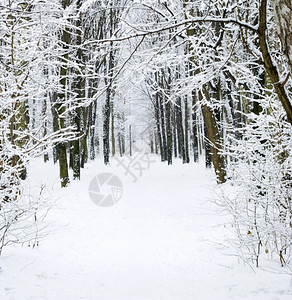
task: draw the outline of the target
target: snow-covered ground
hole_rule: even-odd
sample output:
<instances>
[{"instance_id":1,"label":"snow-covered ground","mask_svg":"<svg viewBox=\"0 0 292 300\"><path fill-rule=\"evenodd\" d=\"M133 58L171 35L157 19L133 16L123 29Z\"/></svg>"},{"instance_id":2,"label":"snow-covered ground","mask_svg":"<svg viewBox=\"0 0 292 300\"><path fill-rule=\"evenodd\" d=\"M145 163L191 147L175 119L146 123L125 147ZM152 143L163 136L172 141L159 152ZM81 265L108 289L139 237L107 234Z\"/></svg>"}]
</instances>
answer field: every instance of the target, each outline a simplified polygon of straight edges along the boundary
<instances>
[{"instance_id":1,"label":"snow-covered ground","mask_svg":"<svg viewBox=\"0 0 292 300\"><path fill-rule=\"evenodd\" d=\"M223 245L231 233L228 223L229 217L219 212L217 206L213 203L215 182L212 170L205 170L201 164L182 165L178 160L170 167L159 162L151 164L149 169L143 171L142 176L134 183L130 174L125 175L125 170L114 161L110 166L103 166L101 160L87 165L83 172L81 181L73 181L67 189L59 189L57 168L49 164L44 165L35 163L29 170L29 178L32 188L36 190L45 183L45 195L52 203L56 202L45 220L47 226L43 233L49 233L40 241L40 245L33 249L26 247L15 246L5 248L0 261L0 300L7 300L82 300L234 300L238 299L281 300L292 300L292 289L289 275L269 272L259 269L252 270L249 266L244 266L233 253L233 249L229 249ZM119 202L111 207L100 207L91 200L88 193L88 186L94 176L104 172L115 173L123 183L123 195Z\"/></svg>"}]
</instances>

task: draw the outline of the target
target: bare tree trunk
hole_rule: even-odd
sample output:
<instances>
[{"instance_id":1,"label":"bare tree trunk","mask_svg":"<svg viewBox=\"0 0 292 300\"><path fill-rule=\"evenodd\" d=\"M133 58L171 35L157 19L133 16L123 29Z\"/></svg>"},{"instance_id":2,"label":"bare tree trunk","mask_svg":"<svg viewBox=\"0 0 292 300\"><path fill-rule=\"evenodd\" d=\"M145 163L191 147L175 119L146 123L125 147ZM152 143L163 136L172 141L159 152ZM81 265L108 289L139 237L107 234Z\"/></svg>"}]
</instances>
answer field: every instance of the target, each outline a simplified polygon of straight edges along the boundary
<instances>
[{"instance_id":1,"label":"bare tree trunk","mask_svg":"<svg viewBox=\"0 0 292 300\"><path fill-rule=\"evenodd\" d=\"M129 155L132 156L132 127L133 126L129 125Z\"/></svg>"},{"instance_id":2,"label":"bare tree trunk","mask_svg":"<svg viewBox=\"0 0 292 300\"><path fill-rule=\"evenodd\" d=\"M292 4L291 0L275 0L273 1L274 7L274 12L277 25L277 30L281 41L282 49L283 52L286 57L291 75L292 75Z\"/></svg>"},{"instance_id":3,"label":"bare tree trunk","mask_svg":"<svg viewBox=\"0 0 292 300\"><path fill-rule=\"evenodd\" d=\"M111 134L112 150L112 156L116 155L115 154L115 131L114 127L115 125L114 108L114 104L112 100L111 102Z\"/></svg>"},{"instance_id":4,"label":"bare tree trunk","mask_svg":"<svg viewBox=\"0 0 292 300\"><path fill-rule=\"evenodd\" d=\"M160 107L159 95L157 91L155 95L154 111L156 122L156 130L158 141L160 151L161 161L164 161L165 154L165 150L163 146L162 137L162 130L160 112L161 114ZM155 72L155 80L157 83L158 79L158 72Z\"/></svg>"},{"instance_id":5,"label":"bare tree trunk","mask_svg":"<svg viewBox=\"0 0 292 300\"><path fill-rule=\"evenodd\" d=\"M267 0L262 0L259 9L259 26L258 30L259 36L259 41L260 47L262 54L265 68L269 76L277 94L280 102L285 110L288 122L292 125L292 106L289 98L285 89L285 82L281 82L279 73L277 68L272 59L267 40ZM292 53L288 53L288 57ZM287 3L289 1L284 1Z\"/></svg>"},{"instance_id":6,"label":"bare tree trunk","mask_svg":"<svg viewBox=\"0 0 292 300\"><path fill-rule=\"evenodd\" d=\"M104 117L103 124L103 150L104 160L104 164L108 164L109 163L109 159L110 147L109 141L110 117L110 90L108 89L106 93L106 100L103 112L103 119Z\"/></svg>"},{"instance_id":7,"label":"bare tree trunk","mask_svg":"<svg viewBox=\"0 0 292 300\"><path fill-rule=\"evenodd\" d=\"M175 107L172 109L174 110L173 113L172 123L173 131L173 143L174 153L174 157L177 158L177 127L176 120Z\"/></svg>"},{"instance_id":8,"label":"bare tree trunk","mask_svg":"<svg viewBox=\"0 0 292 300\"><path fill-rule=\"evenodd\" d=\"M208 135L207 128L206 124L204 124L204 129L203 127L204 135L203 134L204 138L203 148L205 151L205 167L207 168L211 168L212 166L212 159L211 154L210 143L208 139Z\"/></svg>"},{"instance_id":9,"label":"bare tree trunk","mask_svg":"<svg viewBox=\"0 0 292 300\"><path fill-rule=\"evenodd\" d=\"M60 73L61 77L60 82L60 87L61 91L59 91L57 97L57 101L54 105L53 109L55 110L55 114L54 114L57 119L56 124L57 122L57 129L59 130L65 127L64 116L60 116L65 113L64 101L65 103L65 91L67 87L67 68L68 52L68 48L70 41L70 37L68 29L64 28L61 39L64 45L64 50L66 51L63 58ZM59 160L59 166L61 183L61 187L66 187L69 182L68 167L66 150L66 146L65 142L61 142L57 145L57 149ZM62 3L63 9L65 9L69 6L70 2L69 0L63 0Z\"/></svg>"},{"instance_id":10,"label":"bare tree trunk","mask_svg":"<svg viewBox=\"0 0 292 300\"><path fill-rule=\"evenodd\" d=\"M172 164L172 155L173 149L172 132L171 123L172 125L171 118L171 104L169 100L165 105L166 107L166 118L167 124L166 128L167 132L167 160L169 165Z\"/></svg>"},{"instance_id":11,"label":"bare tree trunk","mask_svg":"<svg viewBox=\"0 0 292 300\"><path fill-rule=\"evenodd\" d=\"M95 148L96 144L95 142L98 137L98 135L96 138L96 116L97 104L95 100L90 106L89 109L89 122L90 140L89 145L90 160L94 160L96 156L96 150Z\"/></svg>"},{"instance_id":12,"label":"bare tree trunk","mask_svg":"<svg viewBox=\"0 0 292 300\"><path fill-rule=\"evenodd\" d=\"M189 99L185 98L185 155L186 163L188 163L190 162L189 151L189 119L188 104L188 100Z\"/></svg>"},{"instance_id":13,"label":"bare tree trunk","mask_svg":"<svg viewBox=\"0 0 292 300\"><path fill-rule=\"evenodd\" d=\"M163 98L159 95L159 106L160 110L161 126L162 145L163 151L163 157L162 161L166 161L167 159L167 137L165 117L165 103Z\"/></svg>"},{"instance_id":14,"label":"bare tree trunk","mask_svg":"<svg viewBox=\"0 0 292 300\"><path fill-rule=\"evenodd\" d=\"M44 99L42 111L42 116L45 121L44 120L44 125L43 136L46 136L47 134L47 124L48 126L46 118L47 112L47 100L45 97ZM45 162L49 161L49 155L47 151L45 154L44 152L44 162L47 163Z\"/></svg>"},{"instance_id":15,"label":"bare tree trunk","mask_svg":"<svg viewBox=\"0 0 292 300\"><path fill-rule=\"evenodd\" d=\"M183 124L182 109L181 98L178 98L175 108L176 114L177 133L178 151L179 157L182 158L184 164L186 162L185 147L184 129Z\"/></svg>"},{"instance_id":16,"label":"bare tree trunk","mask_svg":"<svg viewBox=\"0 0 292 300\"><path fill-rule=\"evenodd\" d=\"M192 128L193 146L193 150L194 162L198 162L199 160L199 149L197 131L197 113L195 108L196 104L196 100L195 91L193 91L192 94Z\"/></svg>"},{"instance_id":17,"label":"bare tree trunk","mask_svg":"<svg viewBox=\"0 0 292 300\"><path fill-rule=\"evenodd\" d=\"M210 146L212 154L212 160L214 167L217 180L218 183L224 183L226 180L226 174L224 158L220 153L221 147L220 139L220 135L216 122L215 118L209 106L205 104L201 104L202 111L206 127L207 137L210 143ZM205 89L204 92L205 96L209 101L208 97L208 93ZM199 94L200 101L204 98L200 91Z\"/></svg>"},{"instance_id":18,"label":"bare tree trunk","mask_svg":"<svg viewBox=\"0 0 292 300\"><path fill-rule=\"evenodd\" d=\"M80 167L83 168L84 168L85 164L88 160L88 143L87 145L89 130L89 123L90 125L88 114L89 116L89 107L86 107L82 109L82 113L83 119L81 131L83 135L80 141Z\"/></svg>"}]
</instances>

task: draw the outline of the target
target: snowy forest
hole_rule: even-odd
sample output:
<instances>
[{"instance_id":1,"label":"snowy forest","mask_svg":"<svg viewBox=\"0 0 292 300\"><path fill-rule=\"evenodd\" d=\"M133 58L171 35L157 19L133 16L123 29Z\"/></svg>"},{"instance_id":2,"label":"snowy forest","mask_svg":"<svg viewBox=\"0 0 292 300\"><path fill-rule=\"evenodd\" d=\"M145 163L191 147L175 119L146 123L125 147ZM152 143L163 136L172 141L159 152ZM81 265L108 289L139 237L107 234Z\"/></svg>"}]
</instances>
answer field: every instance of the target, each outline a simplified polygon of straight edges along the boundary
<instances>
[{"instance_id":1,"label":"snowy forest","mask_svg":"<svg viewBox=\"0 0 292 300\"><path fill-rule=\"evenodd\" d=\"M42 188L27 194L30 184L30 166L37 166L39 177L48 164L53 167L53 176L58 177L58 191L64 196L73 184L90 182L85 169L95 165L95 176L103 168L110 168L114 161L134 157L136 153L146 153L157 161L157 167L162 166L168 170L194 170L200 165L213 178L217 195L216 207L228 217L231 230L230 243L239 258L252 268L258 269L268 261L283 273L292 275L292 21L292 4L289 0L46 0L0 0L0 222L0 254L5 255L6 248L16 244L29 245L32 249L43 242L37 237L45 221L47 203ZM41 299L98 299L97 295L85 298L66 297ZM184 189L191 190L197 184L195 176ZM158 299L192 299L164 297ZM33 299L19 297L2 299ZM178 175L176 185L182 179ZM111 297L106 299L127 299Z\"/></svg>"}]
</instances>

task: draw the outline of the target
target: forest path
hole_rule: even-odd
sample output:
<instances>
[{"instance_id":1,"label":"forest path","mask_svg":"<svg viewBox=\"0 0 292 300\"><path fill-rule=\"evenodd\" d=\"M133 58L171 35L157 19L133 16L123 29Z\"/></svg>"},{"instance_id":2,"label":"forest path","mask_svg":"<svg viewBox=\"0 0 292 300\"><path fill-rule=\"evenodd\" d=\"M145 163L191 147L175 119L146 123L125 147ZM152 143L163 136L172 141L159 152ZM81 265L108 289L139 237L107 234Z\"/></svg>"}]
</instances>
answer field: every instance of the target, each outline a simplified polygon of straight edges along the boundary
<instances>
[{"instance_id":1,"label":"forest path","mask_svg":"<svg viewBox=\"0 0 292 300\"><path fill-rule=\"evenodd\" d=\"M88 164L83 173L81 181L74 181L68 189L60 189L57 182L57 170L50 165L43 166L41 175L38 166L33 166L30 171L30 179L35 188L39 188L41 181L46 183L46 195L53 199L57 199L56 206L52 208L46 220L50 234L41 241L40 246L32 250L25 247L11 247L7 249L1 262L4 271L0 274L0 300L21 300L32 299L43 300L177 300L274 299L291 299L291 294L287 288L288 283L287 275L276 275L258 270L256 274L248 267L238 263L235 257L227 255L233 251L221 245L230 235L227 215L220 214L216 205L211 201L214 197L215 180L211 170L205 170L201 164L183 165L176 161L173 167L153 162L134 183L130 174L125 175L125 170L114 163L110 166L103 166L101 162ZM90 182L97 174L108 172L115 174L123 182L123 196L117 204L107 208L96 205L89 197L88 188Z\"/></svg>"}]
</instances>

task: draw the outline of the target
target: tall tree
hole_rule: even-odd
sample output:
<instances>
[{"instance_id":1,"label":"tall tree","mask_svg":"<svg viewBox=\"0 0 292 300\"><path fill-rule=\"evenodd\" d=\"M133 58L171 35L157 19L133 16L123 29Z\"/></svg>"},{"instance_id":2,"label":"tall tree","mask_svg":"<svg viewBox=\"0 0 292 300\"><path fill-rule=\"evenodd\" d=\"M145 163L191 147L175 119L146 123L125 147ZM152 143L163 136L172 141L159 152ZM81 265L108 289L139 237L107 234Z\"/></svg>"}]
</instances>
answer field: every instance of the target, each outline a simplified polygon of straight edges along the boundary
<instances>
[{"instance_id":1,"label":"tall tree","mask_svg":"<svg viewBox=\"0 0 292 300\"><path fill-rule=\"evenodd\" d=\"M291 17L292 13L292 2L288 0L275 0L273 1L274 7L274 13L276 18L277 28L280 40L281 40L282 50L286 57L289 67L290 73L292 73L292 21Z\"/></svg>"},{"instance_id":2,"label":"tall tree","mask_svg":"<svg viewBox=\"0 0 292 300\"><path fill-rule=\"evenodd\" d=\"M68 25L65 25L61 32L61 37L60 39L63 50L60 65L60 75L59 88L57 94L53 98L54 102L52 106L53 111L53 115L55 119L54 123L56 124L55 130L59 131L65 128L65 120L66 96L66 92L68 88L67 76L68 72L68 65L70 38L70 29ZM59 166L60 178L62 187L66 187L68 185L69 181L67 154L66 145L65 141L60 141L56 147L58 155ZM67 8L68 8L70 4L70 0L62 0L62 6L63 14Z\"/></svg>"}]
</instances>

